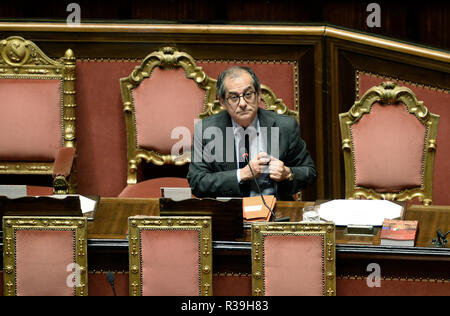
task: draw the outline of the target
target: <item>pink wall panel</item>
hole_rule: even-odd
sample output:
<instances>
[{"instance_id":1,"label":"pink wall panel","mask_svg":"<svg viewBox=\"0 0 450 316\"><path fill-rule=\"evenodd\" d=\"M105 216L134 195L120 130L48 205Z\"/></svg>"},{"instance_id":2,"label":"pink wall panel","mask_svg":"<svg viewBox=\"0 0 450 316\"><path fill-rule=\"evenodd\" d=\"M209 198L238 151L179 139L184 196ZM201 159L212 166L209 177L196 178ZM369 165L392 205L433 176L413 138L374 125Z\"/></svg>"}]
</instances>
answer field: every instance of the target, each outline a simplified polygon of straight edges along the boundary
<instances>
[{"instance_id":1,"label":"pink wall panel","mask_svg":"<svg viewBox=\"0 0 450 316\"><path fill-rule=\"evenodd\" d=\"M127 77L138 63L134 62L114 61L78 61L76 65L77 115L77 167L78 193L83 194L89 194L110 197L117 196L126 185L127 167L126 136L125 122L119 80L123 77Z\"/></svg>"}]
</instances>

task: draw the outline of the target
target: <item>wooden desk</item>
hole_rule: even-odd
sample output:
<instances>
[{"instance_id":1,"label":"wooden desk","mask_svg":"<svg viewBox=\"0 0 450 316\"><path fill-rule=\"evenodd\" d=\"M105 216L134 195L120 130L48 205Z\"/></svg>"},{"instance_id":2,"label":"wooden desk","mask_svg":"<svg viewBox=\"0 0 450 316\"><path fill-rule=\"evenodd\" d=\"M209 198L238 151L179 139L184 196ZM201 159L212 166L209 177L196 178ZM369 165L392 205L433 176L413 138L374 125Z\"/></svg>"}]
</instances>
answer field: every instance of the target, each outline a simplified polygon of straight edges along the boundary
<instances>
[{"instance_id":1,"label":"wooden desk","mask_svg":"<svg viewBox=\"0 0 450 316\"><path fill-rule=\"evenodd\" d=\"M431 248L431 239L435 237L435 230L438 228L445 232L450 229L450 206L412 206L407 209L406 219L418 219L420 223L416 247L392 247L380 246L379 235L371 237L358 237L345 235L344 229L338 226L336 235L337 243L337 295L388 295L392 294L411 295L450 295L450 248ZM128 295L128 263L127 218L134 215L159 215L159 199L135 199L101 198L94 220L88 223L88 240L89 295L113 295L104 275L106 271L116 271L116 289L119 295ZM214 295L251 295L251 247L249 232L238 240L213 240ZM277 217L289 216L292 221L299 221L302 215L301 210L306 205L313 205L313 202L283 202L279 201L275 210ZM367 271L367 267L374 262L381 268L381 288L369 288L366 281L373 270Z\"/></svg>"},{"instance_id":2,"label":"wooden desk","mask_svg":"<svg viewBox=\"0 0 450 316\"><path fill-rule=\"evenodd\" d=\"M336 236L337 244L336 249L337 253L338 295L354 294L358 295L369 294L381 295L386 294L450 294L450 249L431 248L431 241L435 236L435 230L447 231L450 220L450 207L434 206L429 207L419 206L412 206L407 209L406 219L418 219L420 224L417 240L417 247L390 247L380 246L379 232L375 237L346 236L344 228L338 226ZM159 215L159 199L102 199L94 222L89 223L89 247L90 251L89 270L94 272L112 270L128 273L128 244L126 240L126 227L128 215ZM248 230L240 240L219 241L215 240L213 244L214 251L213 268L215 274L214 294L219 295L251 295L251 251L250 234ZM303 206L315 204L311 202L285 202L279 201L275 210L277 217L289 216L292 221L301 221ZM382 288L369 288L365 282L370 273L366 270L370 263L378 264L381 270Z\"/></svg>"}]
</instances>

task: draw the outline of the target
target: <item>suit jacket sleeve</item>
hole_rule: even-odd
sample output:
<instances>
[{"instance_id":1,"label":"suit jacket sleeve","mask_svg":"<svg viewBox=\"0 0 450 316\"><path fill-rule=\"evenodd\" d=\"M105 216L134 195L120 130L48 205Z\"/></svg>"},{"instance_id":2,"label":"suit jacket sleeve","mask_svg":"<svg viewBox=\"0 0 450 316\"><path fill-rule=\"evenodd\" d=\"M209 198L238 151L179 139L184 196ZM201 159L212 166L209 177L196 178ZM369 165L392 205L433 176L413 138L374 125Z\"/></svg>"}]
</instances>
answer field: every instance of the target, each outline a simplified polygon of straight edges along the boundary
<instances>
[{"instance_id":1,"label":"suit jacket sleeve","mask_svg":"<svg viewBox=\"0 0 450 316\"><path fill-rule=\"evenodd\" d=\"M290 196L297 193L306 187L314 183L317 177L317 174L314 163L307 150L305 142L301 138L299 125L295 119L288 120L287 129L288 145L283 159L282 159L285 166L290 167L294 175L294 181L284 181L279 183L278 187L278 191L280 198Z\"/></svg>"},{"instance_id":2,"label":"suit jacket sleeve","mask_svg":"<svg viewBox=\"0 0 450 316\"><path fill-rule=\"evenodd\" d=\"M223 196L233 196L237 197L241 196L240 186L237 180L236 171L236 167L229 170L220 170L216 161L211 161L204 150L205 145L202 136L202 130L199 123L194 129L193 146L191 153L191 161L187 178L192 189L192 192L195 196L200 198L209 197L213 198Z\"/></svg>"}]
</instances>

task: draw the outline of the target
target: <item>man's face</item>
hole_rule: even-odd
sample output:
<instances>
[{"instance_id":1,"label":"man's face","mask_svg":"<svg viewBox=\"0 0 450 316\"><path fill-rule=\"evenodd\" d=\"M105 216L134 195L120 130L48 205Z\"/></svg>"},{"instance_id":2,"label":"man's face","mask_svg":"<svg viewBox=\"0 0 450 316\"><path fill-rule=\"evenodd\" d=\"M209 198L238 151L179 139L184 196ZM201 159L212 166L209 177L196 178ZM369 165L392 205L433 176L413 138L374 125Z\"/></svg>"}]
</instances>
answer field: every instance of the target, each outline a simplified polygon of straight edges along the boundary
<instances>
[{"instance_id":1,"label":"man's face","mask_svg":"<svg viewBox=\"0 0 450 316\"><path fill-rule=\"evenodd\" d=\"M224 100L220 99L221 104L227 111L234 121L243 127L248 127L257 114L258 106L260 102L260 92L255 90L253 86L253 80L250 74L244 71L241 71L236 74L231 75L225 78L224 83L225 90L226 92Z\"/></svg>"}]
</instances>

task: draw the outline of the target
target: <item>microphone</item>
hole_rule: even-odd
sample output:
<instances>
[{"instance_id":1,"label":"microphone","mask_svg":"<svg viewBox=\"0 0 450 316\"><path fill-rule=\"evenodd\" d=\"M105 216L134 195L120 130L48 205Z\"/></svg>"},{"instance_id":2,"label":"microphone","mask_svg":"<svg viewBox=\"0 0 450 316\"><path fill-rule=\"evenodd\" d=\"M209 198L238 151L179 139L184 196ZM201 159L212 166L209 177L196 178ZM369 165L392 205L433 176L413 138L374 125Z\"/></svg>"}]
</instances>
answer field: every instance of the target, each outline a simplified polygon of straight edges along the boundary
<instances>
[{"instance_id":1,"label":"microphone","mask_svg":"<svg viewBox=\"0 0 450 316\"><path fill-rule=\"evenodd\" d=\"M115 297L116 295L117 297L114 284L114 275L110 270L108 273L107 271L106 277L108 282L111 286Z\"/></svg>"},{"instance_id":2,"label":"microphone","mask_svg":"<svg viewBox=\"0 0 450 316\"><path fill-rule=\"evenodd\" d=\"M252 175L252 177L255 183L262 200L265 207L269 210L273 217L275 223L276 222L289 222L290 218L291 217L287 217L277 218L274 212L267 204L265 200L263 195L256 178L254 174L248 159L249 154L248 153L244 153L242 156L245 160L246 161Z\"/></svg>"}]
</instances>

